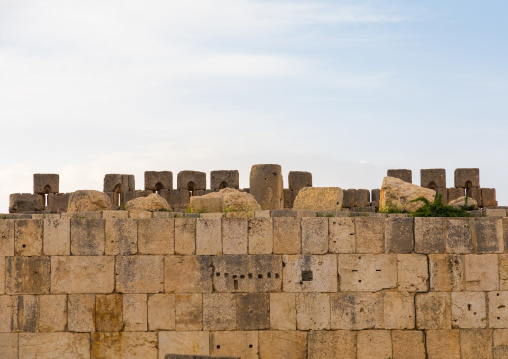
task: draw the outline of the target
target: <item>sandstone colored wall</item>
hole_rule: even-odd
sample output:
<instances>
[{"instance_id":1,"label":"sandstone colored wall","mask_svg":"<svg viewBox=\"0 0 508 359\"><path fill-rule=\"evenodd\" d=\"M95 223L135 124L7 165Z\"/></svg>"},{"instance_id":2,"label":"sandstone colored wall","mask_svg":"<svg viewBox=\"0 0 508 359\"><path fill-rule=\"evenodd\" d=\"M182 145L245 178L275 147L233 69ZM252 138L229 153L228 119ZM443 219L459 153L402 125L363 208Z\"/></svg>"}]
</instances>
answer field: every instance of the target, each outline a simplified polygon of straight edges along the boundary
<instances>
[{"instance_id":1,"label":"sandstone colored wall","mask_svg":"<svg viewBox=\"0 0 508 359\"><path fill-rule=\"evenodd\" d=\"M247 358L444 358L508 358L508 254L505 249L508 221L499 217L461 218L410 218L379 215L364 217L335 217L222 219L170 218L170 213L129 214L125 211L104 211L72 217L67 215L34 215L35 219L0 219L0 358L164 358L166 354L220 355Z\"/></svg>"}]
</instances>

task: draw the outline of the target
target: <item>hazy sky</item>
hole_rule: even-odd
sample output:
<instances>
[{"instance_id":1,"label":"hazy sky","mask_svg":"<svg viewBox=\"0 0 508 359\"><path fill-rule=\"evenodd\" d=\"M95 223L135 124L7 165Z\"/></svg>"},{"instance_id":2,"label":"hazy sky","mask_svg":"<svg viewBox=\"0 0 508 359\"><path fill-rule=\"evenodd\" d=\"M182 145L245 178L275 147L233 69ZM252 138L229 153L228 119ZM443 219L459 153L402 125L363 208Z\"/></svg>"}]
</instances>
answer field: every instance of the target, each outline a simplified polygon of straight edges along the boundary
<instances>
[{"instance_id":1,"label":"hazy sky","mask_svg":"<svg viewBox=\"0 0 508 359\"><path fill-rule=\"evenodd\" d=\"M504 1L280 1L213 0L117 1L43 1L0 0L0 212L8 212L8 193L32 192L32 173L59 173L62 193L82 189L102 189L104 173L136 174L137 188L143 189L144 170L172 170L175 176L181 170L239 169L241 186L247 188L250 166L257 163L279 163L285 173L291 170L311 170L315 186L337 186L345 188L379 188L388 168L412 168L413 182L419 184L419 168L446 168L449 187L453 186L453 170L458 167L480 167L481 187L496 187L500 204L508 205L508 188L504 188L508 174L508 99L508 3Z\"/></svg>"}]
</instances>

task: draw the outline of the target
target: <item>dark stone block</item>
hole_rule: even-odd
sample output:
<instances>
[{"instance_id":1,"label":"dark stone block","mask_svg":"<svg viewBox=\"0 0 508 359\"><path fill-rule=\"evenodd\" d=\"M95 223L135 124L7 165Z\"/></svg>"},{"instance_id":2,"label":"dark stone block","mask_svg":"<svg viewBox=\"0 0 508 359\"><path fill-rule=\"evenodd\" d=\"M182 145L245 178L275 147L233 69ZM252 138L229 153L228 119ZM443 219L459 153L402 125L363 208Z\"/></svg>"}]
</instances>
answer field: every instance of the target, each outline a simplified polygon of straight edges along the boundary
<instances>
[{"instance_id":1,"label":"dark stone block","mask_svg":"<svg viewBox=\"0 0 508 359\"><path fill-rule=\"evenodd\" d=\"M220 170L216 171L212 171L210 174L211 183L210 186L212 190L219 190L225 188L230 188L239 189L239 172L236 170Z\"/></svg>"},{"instance_id":2,"label":"dark stone block","mask_svg":"<svg viewBox=\"0 0 508 359\"><path fill-rule=\"evenodd\" d=\"M173 189L173 175L171 171L145 171L144 176L144 180L145 190L160 191L158 190L164 189L169 190Z\"/></svg>"},{"instance_id":3,"label":"dark stone block","mask_svg":"<svg viewBox=\"0 0 508 359\"><path fill-rule=\"evenodd\" d=\"M386 220L385 229L385 239L386 251L390 253L412 253L414 246L414 237L413 218L392 218Z\"/></svg>"},{"instance_id":4,"label":"dark stone block","mask_svg":"<svg viewBox=\"0 0 508 359\"><path fill-rule=\"evenodd\" d=\"M288 175L288 186L290 190L295 190L297 191L303 188L308 187L312 187L312 175L310 172L296 171L290 171Z\"/></svg>"},{"instance_id":5,"label":"dark stone block","mask_svg":"<svg viewBox=\"0 0 508 359\"><path fill-rule=\"evenodd\" d=\"M180 171L177 176L177 189L192 191L201 190L206 190L206 173L197 171Z\"/></svg>"},{"instance_id":6,"label":"dark stone block","mask_svg":"<svg viewBox=\"0 0 508 359\"><path fill-rule=\"evenodd\" d=\"M59 193L59 174L34 174L34 193L39 194Z\"/></svg>"},{"instance_id":7,"label":"dark stone block","mask_svg":"<svg viewBox=\"0 0 508 359\"><path fill-rule=\"evenodd\" d=\"M454 173L454 184L456 188L461 188L480 187L479 174L479 168L457 168Z\"/></svg>"},{"instance_id":8,"label":"dark stone block","mask_svg":"<svg viewBox=\"0 0 508 359\"><path fill-rule=\"evenodd\" d=\"M397 178L409 183L412 183L412 171L408 169L389 169L387 172L387 176Z\"/></svg>"},{"instance_id":9,"label":"dark stone block","mask_svg":"<svg viewBox=\"0 0 508 359\"><path fill-rule=\"evenodd\" d=\"M446 169L420 169L421 181L421 187L429 188L435 190L438 188L446 188Z\"/></svg>"},{"instance_id":10,"label":"dark stone block","mask_svg":"<svg viewBox=\"0 0 508 359\"><path fill-rule=\"evenodd\" d=\"M269 294L265 293L243 293L237 295L236 300L237 305L236 314L237 330L256 330L269 329L269 319L270 315L269 311L270 305Z\"/></svg>"}]
</instances>

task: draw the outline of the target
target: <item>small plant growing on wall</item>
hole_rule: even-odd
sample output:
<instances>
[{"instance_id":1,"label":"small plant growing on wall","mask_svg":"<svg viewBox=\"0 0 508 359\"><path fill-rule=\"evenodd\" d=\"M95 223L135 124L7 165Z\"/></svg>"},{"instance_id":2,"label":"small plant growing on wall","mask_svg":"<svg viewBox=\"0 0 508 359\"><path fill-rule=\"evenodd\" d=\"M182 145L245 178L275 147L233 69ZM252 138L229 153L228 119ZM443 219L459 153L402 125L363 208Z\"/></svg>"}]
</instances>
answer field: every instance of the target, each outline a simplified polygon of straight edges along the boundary
<instances>
[{"instance_id":1,"label":"small plant growing on wall","mask_svg":"<svg viewBox=\"0 0 508 359\"><path fill-rule=\"evenodd\" d=\"M442 196L440 193L432 203L427 199L423 197L419 197L411 202L416 202L420 201L424 203L424 205L418 209L414 213L413 211L413 216L418 217L468 217L472 215L467 211L477 207L467 205L467 197L464 205L457 208L452 206L446 205L442 202Z\"/></svg>"}]
</instances>

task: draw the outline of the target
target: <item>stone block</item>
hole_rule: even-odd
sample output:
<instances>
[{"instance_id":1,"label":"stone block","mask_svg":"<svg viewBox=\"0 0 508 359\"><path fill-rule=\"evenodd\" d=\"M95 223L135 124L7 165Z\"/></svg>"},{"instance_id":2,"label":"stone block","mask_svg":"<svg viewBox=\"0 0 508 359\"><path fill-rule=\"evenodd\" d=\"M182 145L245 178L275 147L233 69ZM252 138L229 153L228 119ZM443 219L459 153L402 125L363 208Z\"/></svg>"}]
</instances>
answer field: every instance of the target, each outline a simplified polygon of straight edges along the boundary
<instances>
[{"instance_id":1,"label":"stone block","mask_svg":"<svg viewBox=\"0 0 508 359\"><path fill-rule=\"evenodd\" d=\"M308 359L324 359L335 358L340 352L340 357L346 359L356 359L356 333L352 331L338 330L340 331L311 331L308 335Z\"/></svg>"},{"instance_id":2,"label":"stone block","mask_svg":"<svg viewBox=\"0 0 508 359\"><path fill-rule=\"evenodd\" d=\"M301 220L294 218L273 218L274 254L299 254L301 251Z\"/></svg>"},{"instance_id":3,"label":"stone block","mask_svg":"<svg viewBox=\"0 0 508 359\"><path fill-rule=\"evenodd\" d=\"M225 356L233 356L244 359L258 359L258 332L254 331L238 331L236 332L212 332L210 336L210 351L214 358L225 358ZM219 356L221 357L214 357Z\"/></svg>"},{"instance_id":4,"label":"stone block","mask_svg":"<svg viewBox=\"0 0 508 359\"><path fill-rule=\"evenodd\" d=\"M392 337L393 359L403 359L407 358L416 359L426 359L425 340L423 331L394 330L392 333Z\"/></svg>"},{"instance_id":5,"label":"stone block","mask_svg":"<svg viewBox=\"0 0 508 359\"><path fill-rule=\"evenodd\" d=\"M136 221L138 226L137 231L137 238L138 250L140 254L173 254L175 246L175 219L140 219Z\"/></svg>"},{"instance_id":6,"label":"stone block","mask_svg":"<svg viewBox=\"0 0 508 359\"><path fill-rule=\"evenodd\" d=\"M15 255L22 256L38 256L42 254L43 234L43 220L35 220L21 219L15 221Z\"/></svg>"},{"instance_id":7,"label":"stone block","mask_svg":"<svg viewBox=\"0 0 508 359\"><path fill-rule=\"evenodd\" d=\"M336 255L284 255L282 260L285 265L283 268L283 288L284 292L336 292L338 288L337 267L337 259Z\"/></svg>"},{"instance_id":8,"label":"stone block","mask_svg":"<svg viewBox=\"0 0 508 359\"><path fill-rule=\"evenodd\" d=\"M354 253L356 243L355 226L352 218L340 218L334 217L329 219L329 252L334 253Z\"/></svg>"},{"instance_id":9,"label":"stone block","mask_svg":"<svg viewBox=\"0 0 508 359\"><path fill-rule=\"evenodd\" d=\"M210 353L209 344L209 331L161 331L158 332L159 346L159 359L165 359L165 354L172 353L195 355L207 355Z\"/></svg>"},{"instance_id":10,"label":"stone block","mask_svg":"<svg viewBox=\"0 0 508 359\"><path fill-rule=\"evenodd\" d=\"M174 232L175 240L175 253L182 255L191 255L196 253L196 220L189 218L175 218L175 228Z\"/></svg>"},{"instance_id":11,"label":"stone block","mask_svg":"<svg viewBox=\"0 0 508 359\"><path fill-rule=\"evenodd\" d=\"M236 330L236 316L237 318L236 309L236 298L234 294L228 293L211 293L203 295L203 330Z\"/></svg>"},{"instance_id":12,"label":"stone block","mask_svg":"<svg viewBox=\"0 0 508 359\"><path fill-rule=\"evenodd\" d=\"M430 290L434 292L449 291L463 291L465 288L464 259L464 255L456 255L437 254L433 255L429 255Z\"/></svg>"},{"instance_id":13,"label":"stone block","mask_svg":"<svg viewBox=\"0 0 508 359\"><path fill-rule=\"evenodd\" d=\"M147 331L147 315L148 311L147 304L147 294L123 294L123 322L124 326L123 331L130 332Z\"/></svg>"},{"instance_id":14,"label":"stone block","mask_svg":"<svg viewBox=\"0 0 508 359\"><path fill-rule=\"evenodd\" d=\"M330 293L331 311L331 329L337 329L358 330L380 328L384 328L384 302L383 293L351 292Z\"/></svg>"},{"instance_id":15,"label":"stone block","mask_svg":"<svg viewBox=\"0 0 508 359\"><path fill-rule=\"evenodd\" d=\"M503 229L502 220L493 218L475 218L472 222L476 239L476 253L480 254L483 253L503 253L504 251Z\"/></svg>"},{"instance_id":16,"label":"stone block","mask_svg":"<svg viewBox=\"0 0 508 359\"><path fill-rule=\"evenodd\" d=\"M473 188L466 188L466 193L468 197L475 200L479 208L481 205L482 198L481 197L481 188L475 187L471 187Z\"/></svg>"},{"instance_id":17,"label":"stone block","mask_svg":"<svg viewBox=\"0 0 508 359\"><path fill-rule=\"evenodd\" d=\"M105 226L105 255L132 255L137 253L137 239L138 230L136 221L132 219L107 219Z\"/></svg>"},{"instance_id":18,"label":"stone block","mask_svg":"<svg viewBox=\"0 0 508 359\"><path fill-rule=\"evenodd\" d=\"M106 295L96 295L96 309L95 316L96 330L102 332L117 332L123 330L123 299L121 294L110 294Z\"/></svg>"},{"instance_id":19,"label":"stone block","mask_svg":"<svg viewBox=\"0 0 508 359\"><path fill-rule=\"evenodd\" d=\"M14 225L15 221L11 219L2 219L0 222L0 256L14 256Z\"/></svg>"},{"instance_id":20,"label":"stone block","mask_svg":"<svg viewBox=\"0 0 508 359\"><path fill-rule=\"evenodd\" d=\"M135 198L148 197L149 195L154 193L154 191L150 190L137 190L134 192L134 196Z\"/></svg>"},{"instance_id":21,"label":"stone block","mask_svg":"<svg viewBox=\"0 0 508 359\"><path fill-rule=\"evenodd\" d=\"M387 176L397 178L409 183L412 183L412 171L408 169L389 169L387 172Z\"/></svg>"},{"instance_id":22,"label":"stone block","mask_svg":"<svg viewBox=\"0 0 508 359\"><path fill-rule=\"evenodd\" d=\"M72 294L68 296L68 330L71 332L95 332L95 295L91 294Z\"/></svg>"},{"instance_id":23,"label":"stone block","mask_svg":"<svg viewBox=\"0 0 508 359\"><path fill-rule=\"evenodd\" d=\"M112 293L115 287L115 267L114 269L115 258L111 256L53 256L51 259L51 290L52 294L67 293Z\"/></svg>"},{"instance_id":24,"label":"stone block","mask_svg":"<svg viewBox=\"0 0 508 359\"><path fill-rule=\"evenodd\" d=\"M278 358L282 359L307 359L307 332L297 331L261 331L259 334L259 359L266 359Z\"/></svg>"},{"instance_id":25,"label":"stone block","mask_svg":"<svg viewBox=\"0 0 508 359\"><path fill-rule=\"evenodd\" d=\"M129 332L98 332L91 335L91 357L95 359L124 358L136 358L157 359L157 333Z\"/></svg>"},{"instance_id":26,"label":"stone block","mask_svg":"<svg viewBox=\"0 0 508 359\"><path fill-rule=\"evenodd\" d=\"M106 174L104 178L104 183L103 192L120 192L135 191L135 179L134 175L122 174Z\"/></svg>"},{"instance_id":27,"label":"stone block","mask_svg":"<svg viewBox=\"0 0 508 359\"><path fill-rule=\"evenodd\" d=\"M415 248L415 252L424 254L439 253L445 253L445 222L444 218L430 218L418 217L414 219Z\"/></svg>"},{"instance_id":28,"label":"stone block","mask_svg":"<svg viewBox=\"0 0 508 359\"><path fill-rule=\"evenodd\" d=\"M144 171L144 186L145 190L158 191L162 189L173 190L173 175L171 171Z\"/></svg>"},{"instance_id":29,"label":"stone block","mask_svg":"<svg viewBox=\"0 0 508 359\"><path fill-rule=\"evenodd\" d=\"M395 288L397 285L397 257L393 254L385 254L373 255L366 254L362 255L354 254L339 254L339 263L338 272L341 283L341 290L346 291L378 291L384 289Z\"/></svg>"},{"instance_id":30,"label":"stone block","mask_svg":"<svg viewBox=\"0 0 508 359\"><path fill-rule=\"evenodd\" d=\"M448 202L448 189L446 188L438 188L434 191L436 191L436 199L440 194L442 198L442 203L447 204Z\"/></svg>"},{"instance_id":31,"label":"stone block","mask_svg":"<svg viewBox=\"0 0 508 359\"><path fill-rule=\"evenodd\" d=\"M496 254L485 254L481 255L465 255L465 281L466 279L465 287L467 291L492 291L499 290L498 258Z\"/></svg>"},{"instance_id":32,"label":"stone block","mask_svg":"<svg viewBox=\"0 0 508 359\"><path fill-rule=\"evenodd\" d=\"M459 188L448 188L447 191L447 197L448 203L461 197L465 196L465 188L461 187Z\"/></svg>"},{"instance_id":33,"label":"stone block","mask_svg":"<svg viewBox=\"0 0 508 359\"><path fill-rule=\"evenodd\" d=\"M430 292L428 293L424 293L416 294L415 298L416 320L416 325L418 329L451 329L451 306L450 293L440 292Z\"/></svg>"},{"instance_id":34,"label":"stone block","mask_svg":"<svg viewBox=\"0 0 508 359\"><path fill-rule=\"evenodd\" d=\"M250 184L249 193L254 196L254 197L263 210L273 210L282 209L284 205L283 200L283 183L281 166L274 164L253 165L250 172Z\"/></svg>"},{"instance_id":35,"label":"stone block","mask_svg":"<svg viewBox=\"0 0 508 359\"><path fill-rule=\"evenodd\" d=\"M508 308L507 310L508 302L508 292L494 292L488 292L489 328L508 328Z\"/></svg>"},{"instance_id":36,"label":"stone block","mask_svg":"<svg viewBox=\"0 0 508 359\"><path fill-rule=\"evenodd\" d=\"M498 202L496 199L496 189L494 188L481 188L481 198L482 198L481 202L481 206L484 207L494 207L498 206Z\"/></svg>"},{"instance_id":37,"label":"stone block","mask_svg":"<svg viewBox=\"0 0 508 359\"><path fill-rule=\"evenodd\" d=\"M137 256L116 256L116 291L120 293L161 293L164 288L164 271L163 256L156 256L141 255Z\"/></svg>"},{"instance_id":38,"label":"stone block","mask_svg":"<svg viewBox=\"0 0 508 359\"><path fill-rule=\"evenodd\" d=\"M1 295L0 298L0 333L5 332L11 332L13 324L12 321L12 310L14 306L14 302L17 298L15 296Z\"/></svg>"},{"instance_id":39,"label":"stone block","mask_svg":"<svg viewBox=\"0 0 508 359\"><path fill-rule=\"evenodd\" d=\"M372 202L377 201L379 202L380 198L380 189L372 189L371 192L371 200Z\"/></svg>"},{"instance_id":40,"label":"stone block","mask_svg":"<svg viewBox=\"0 0 508 359\"><path fill-rule=\"evenodd\" d=\"M105 219L71 219L71 255L103 255L105 250Z\"/></svg>"},{"instance_id":41,"label":"stone block","mask_svg":"<svg viewBox=\"0 0 508 359\"><path fill-rule=\"evenodd\" d=\"M383 218L371 217L356 217L355 220L356 248L356 253L384 253L385 249L384 231L385 231Z\"/></svg>"},{"instance_id":42,"label":"stone block","mask_svg":"<svg viewBox=\"0 0 508 359\"><path fill-rule=\"evenodd\" d=\"M420 181L422 187L428 188L436 190L438 188L446 188L446 169L421 169L420 171L421 183Z\"/></svg>"},{"instance_id":43,"label":"stone block","mask_svg":"<svg viewBox=\"0 0 508 359\"><path fill-rule=\"evenodd\" d=\"M223 250L222 250L224 254L247 254L248 250L248 222L246 218L226 218L222 220L222 242Z\"/></svg>"},{"instance_id":44,"label":"stone block","mask_svg":"<svg viewBox=\"0 0 508 359\"><path fill-rule=\"evenodd\" d=\"M272 210L271 213L271 217L274 218L296 218L297 216L297 211L292 209L279 209L277 210Z\"/></svg>"},{"instance_id":45,"label":"stone block","mask_svg":"<svg viewBox=\"0 0 508 359\"><path fill-rule=\"evenodd\" d=\"M451 292L451 299L452 323L452 328L485 328L487 324L486 297L485 293L479 292Z\"/></svg>"},{"instance_id":46,"label":"stone block","mask_svg":"<svg viewBox=\"0 0 508 359\"><path fill-rule=\"evenodd\" d=\"M44 211L44 197L38 194L22 193L16 193L14 194L10 194L9 199L9 213L18 213L38 211Z\"/></svg>"},{"instance_id":47,"label":"stone block","mask_svg":"<svg viewBox=\"0 0 508 359\"><path fill-rule=\"evenodd\" d=\"M211 190L219 190L225 188L230 188L239 189L239 172L236 170L219 170L217 171L211 171L210 175L211 185Z\"/></svg>"},{"instance_id":48,"label":"stone block","mask_svg":"<svg viewBox=\"0 0 508 359\"><path fill-rule=\"evenodd\" d=\"M413 218L407 217L409 218L387 218L385 221L385 247L387 252L392 253L410 253L413 251L414 243L414 237Z\"/></svg>"},{"instance_id":49,"label":"stone block","mask_svg":"<svg viewBox=\"0 0 508 359\"><path fill-rule=\"evenodd\" d=\"M50 259L49 257L26 257L6 257L5 265L6 281L5 279L6 293L11 294L48 294L50 290L50 274L51 270Z\"/></svg>"},{"instance_id":50,"label":"stone block","mask_svg":"<svg viewBox=\"0 0 508 359\"><path fill-rule=\"evenodd\" d=\"M407 292L411 293L418 292L427 292L429 287L429 273L427 256L416 254L397 254L397 261L398 283L398 292Z\"/></svg>"},{"instance_id":51,"label":"stone block","mask_svg":"<svg viewBox=\"0 0 508 359\"><path fill-rule=\"evenodd\" d=\"M328 293L298 293L296 296L297 324L297 330L322 330L330 328L330 298Z\"/></svg>"},{"instance_id":52,"label":"stone block","mask_svg":"<svg viewBox=\"0 0 508 359\"><path fill-rule=\"evenodd\" d=\"M202 305L203 301L202 298L202 294L175 294L175 316L176 330L180 331L191 330L202 330L202 325L203 310Z\"/></svg>"},{"instance_id":53,"label":"stone block","mask_svg":"<svg viewBox=\"0 0 508 359\"><path fill-rule=\"evenodd\" d=\"M163 330L175 330L175 317L176 313L175 306L175 294L154 294L148 296L148 326L150 331Z\"/></svg>"},{"instance_id":54,"label":"stone block","mask_svg":"<svg viewBox=\"0 0 508 359\"><path fill-rule=\"evenodd\" d=\"M408 293L390 292L385 292L383 300L384 309L383 328L388 329L415 329L415 316L414 299L412 295Z\"/></svg>"},{"instance_id":55,"label":"stone block","mask_svg":"<svg viewBox=\"0 0 508 359\"><path fill-rule=\"evenodd\" d=\"M467 329L463 330L460 330L460 343L462 358L489 359L493 358L492 348L493 344L493 330L489 329Z\"/></svg>"},{"instance_id":56,"label":"stone block","mask_svg":"<svg viewBox=\"0 0 508 359\"><path fill-rule=\"evenodd\" d=\"M429 359L461 359L461 354L460 337L459 330L427 330L426 340L427 354Z\"/></svg>"},{"instance_id":57,"label":"stone block","mask_svg":"<svg viewBox=\"0 0 508 359\"><path fill-rule=\"evenodd\" d=\"M500 329L498 330L494 330L493 335L493 354L494 359L504 359L508 358L508 329Z\"/></svg>"},{"instance_id":58,"label":"stone block","mask_svg":"<svg viewBox=\"0 0 508 359\"><path fill-rule=\"evenodd\" d=\"M5 293L5 289L6 275L5 276L6 264L5 257L0 257L0 295Z\"/></svg>"},{"instance_id":59,"label":"stone block","mask_svg":"<svg viewBox=\"0 0 508 359\"><path fill-rule=\"evenodd\" d=\"M190 202L190 197L189 192L185 189L178 189L176 190L169 190L168 195L167 193L168 198L167 200L172 209L176 210L181 209L185 209L189 206ZM161 196L163 195L165 190L161 190ZM163 198L165 198L166 199L167 198L163 196Z\"/></svg>"},{"instance_id":60,"label":"stone block","mask_svg":"<svg viewBox=\"0 0 508 359\"><path fill-rule=\"evenodd\" d=\"M476 187L480 187L479 174L479 168L457 168L454 173L454 184L456 189L461 187L465 188Z\"/></svg>"},{"instance_id":61,"label":"stone block","mask_svg":"<svg viewBox=\"0 0 508 359\"><path fill-rule=\"evenodd\" d=\"M196 255L215 255L222 254L222 248L221 219L197 219L196 224Z\"/></svg>"},{"instance_id":62,"label":"stone block","mask_svg":"<svg viewBox=\"0 0 508 359\"><path fill-rule=\"evenodd\" d=\"M248 250L249 254L271 254L273 251L273 226L271 218L250 218L248 224Z\"/></svg>"},{"instance_id":63,"label":"stone block","mask_svg":"<svg viewBox=\"0 0 508 359\"><path fill-rule=\"evenodd\" d=\"M270 293L270 329L281 330L296 330L296 293Z\"/></svg>"},{"instance_id":64,"label":"stone block","mask_svg":"<svg viewBox=\"0 0 508 359\"><path fill-rule=\"evenodd\" d=\"M197 171L180 171L177 176L177 189L182 190L186 190L190 192L194 193L199 190L206 190L206 173Z\"/></svg>"},{"instance_id":65,"label":"stone block","mask_svg":"<svg viewBox=\"0 0 508 359\"><path fill-rule=\"evenodd\" d=\"M483 212L486 217L506 217L506 209L502 208L487 208L483 210Z\"/></svg>"},{"instance_id":66,"label":"stone block","mask_svg":"<svg viewBox=\"0 0 508 359\"><path fill-rule=\"evenodd\" d=\"M466 254L473 253L474 248L472 234L470 226L470 220L467 218L451 218L446 220L445 224L446 226L446 252L456 254Z\"/></svg>"},{"instance_id":67,"label":"stone block","mask_svg":"<svg viewBox=\"0 0 508 359\"><path fill-rule=\"evenodd\" d=\"M392 342L391 335L390 331L384 330L366 330L358 332L357 343L357 358L360 359L383 358L390 358L392 355Z\"/></svg>"},{"instance_id":68,"label":"stone block","mask_svg":"<svg viewBox=\"0 0 508 359\"><path fill-rule=\"evenodd\" d=\"M26 359L52 358L67 359L86 359L90 358L90 334L84 333L23 333L19 334L19 357Z\"/></svg>"},{"instance_id":69,"label":"stone block","mask_svg":"<svg viewBox=\"0 0 508 359\"><path fill-rule=\"evenodd\" d=\"M208 293L212 292L212 259L208 256L165 256L165 293Z\"/></svg>"},{"instance_id":70,"label":"stone block","mask_svg":"<svg viewBox=\"0 0 508 359\"><path fill-rule=\"evenodd\" d=\"M498 256L499 264L499 268L500 288L502 290L508 290L508 254L500 254Z\"/></svg>"},{"instance_id":71,"label":"stone block","mask_svg":"<svg viewBox=\"0 0 508 359\"><path fill-rule=\"evenodd\" d=\"M129 218L132 219L151 219L152 217L152 212L148 211L139 211L135 210L137 211L129 211Z\"/></svg>"},{"instance_id":72,"label":"stone block","mask_svg":"<svg viewBox=\"0 0 508 359\"><path fill-rule=\"evenodd\" d=\"M62 332L66 330L67 324L67 295L43 295L39 297L39 332Z\"/></svg>"},{"instance_id":73,"label":"stone block","mask_svg":"<svg viewBox=\"0 0 508 359\"><path fill-rule=\"evenodd\" d=\"M270 305L269 294L265 293L241 293L236 295L236 322L237 330L257 330L270 329L269 319L270 321Z\"/></svg>"},{"instance_id":74,"label":"stone block","mask_svg":"<svg viewBox=\"0 0 508 359\"><path fill-rule=\"evenodd\" d=\"M38 296L28 295L22 295L18 296L0 296L0 332L37 332L39 327L39 305Z\"/></svg>"},{"instance_id":75,"label":"stone block","mask_svg":"<svg viewBox=\"0 0 508 359\"><path fill-rule=\"evenodd\" d=\"M43 255L70 255L70 219L44 219L43 240Z\"/></svg>"},{"instance_id":76,"label":"stone block","mask_svg":"<svg viewBox=\"0 0 508 359\"><path fill-rule=\"evenodd\" d=\"M356 189L347 189L343 190L343 200L342 207L345 208L351 208L356 207Z\"/></svg>"},{"instance_id":77,"label":"stone block","mask_svg":"<svg viewBox=\"0 0 508 359\"><path fill-rule=\"evenodd\" d=\"M213 258L213 267L215 271L213 278L214 290L218 292L273 292L280 291L282 287L282 260L281 256L262 255L226 255L222 256L217 256Z\"/></svg>"},{"instance_id":78,"label":"stone block","mask_svg":"<svg viewBox=\"0 0 508 359\"><path fill-rule=\"evenodd\" d=\"M299 190L306 187L312 187L312 175L310 172L298 171L290 171L288 175L288 185L290 190Z\"/></svg>"},{"instance_id":79,"label":"stone block","mask_svg":"<svg viewBox=\"0 0 508 359\"><path fill-rule=\"evenodd\" d=\"M317 254L326 254L328 251L328 232L329 222L328 218L314 217L310 217L306 218L302 218L301 221L302 253Z\"/></svg>"},{"instance_id":80,"label":"stone block","mask_svg":"<svg viewBox=\"0 0 508 359\"><path fill-rule=\"evenodd\" d=\"M4 359L18 359L18 333L0 333L0 353L2 353Z\"/></svg>"},{"instance_id":81,"label":"stone block","mask_svg":"<svg viewBox=\"0 0 508 359\"><path fill-rule=\"evenodd\" d=\"M33 191L36 194L40 194L59 193L59 174L34 174L33 178L33 182L34 186Z\"/></svg>"}]
</instances>

